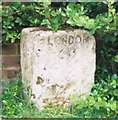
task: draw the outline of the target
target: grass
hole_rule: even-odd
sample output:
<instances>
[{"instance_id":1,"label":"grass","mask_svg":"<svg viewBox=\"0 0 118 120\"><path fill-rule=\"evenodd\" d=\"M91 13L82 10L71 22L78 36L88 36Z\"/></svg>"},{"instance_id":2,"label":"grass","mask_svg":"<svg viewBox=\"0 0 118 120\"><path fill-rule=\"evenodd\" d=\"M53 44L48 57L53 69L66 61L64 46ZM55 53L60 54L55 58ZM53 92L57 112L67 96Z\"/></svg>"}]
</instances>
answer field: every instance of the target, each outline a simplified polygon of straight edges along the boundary
<instances>
[{"instance_id":1,"label":"grass","mask_svg":"<svg viewBox=\"0 0 118 120\"><path fill-rule=\"evenodd\" d=\"M23 88L21 80L21 78L20 78L11 84L12 83L8 83L5 90L3 91L2 98L2 118L118 118L118 112L116 104L117 104L118 97L117 84L118 80L118 76L116 75L112 75L114 76L107 76L104 81L104 79L100 78L100 82L95 84L89 97L83 98L83 97L79 99L74 96L73 94L72 98L73 104L66 108L62 107L63 106L47 107L41 110L36 108L34 104L31 102L30 102L28 98L26 98L23 92Z\"/></svg>"}]
</instances>

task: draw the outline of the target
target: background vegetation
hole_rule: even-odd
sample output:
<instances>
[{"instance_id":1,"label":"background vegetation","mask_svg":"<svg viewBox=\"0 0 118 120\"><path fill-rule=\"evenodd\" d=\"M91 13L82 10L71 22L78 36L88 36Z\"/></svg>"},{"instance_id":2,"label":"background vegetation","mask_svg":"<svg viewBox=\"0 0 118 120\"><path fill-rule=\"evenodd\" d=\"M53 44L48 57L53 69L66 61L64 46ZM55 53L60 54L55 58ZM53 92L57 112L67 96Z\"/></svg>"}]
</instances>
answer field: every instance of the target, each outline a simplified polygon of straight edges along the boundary
<instances>
[{"instance_id":1,"label":"background vegetation","mask_svg":"<svg viewBox=\"0 0 118 120\"><path fill-rule=\"evenodd\" d=\"M4 44L8 42L14 42L20 39L20 34L22 29L28 27L39 26L43 26L54 31L65 28L74 28L78 29L79 28L88 30L95 36L97 45L96 51L97 55L97 65L95 77L95 84L92 90L91 95L86 98L81 98L78 100L75 96L71 96L72 101L73 99L73 104L67 108L56 106L56 108L51 108L50 106L46 108L42 111L38 111L33 104L29 102L28 98L25 98L22 90L22 86L21 79L11 84L8 84L6 88L3 92L2 98L3 108L3 118L33 118L46 117L79 118L118 118L118 108L117 104L118 98L118 87L117 89L118 77L117 75L118 71L118 50L117 52L118 44L118 2L89 2L53 3L49 2L41 3L36 2L30 3L22 3L14 2L10 3L10 7L3 7L2 14L3 39L1 42Z\"/></svg>"}]
</instances>

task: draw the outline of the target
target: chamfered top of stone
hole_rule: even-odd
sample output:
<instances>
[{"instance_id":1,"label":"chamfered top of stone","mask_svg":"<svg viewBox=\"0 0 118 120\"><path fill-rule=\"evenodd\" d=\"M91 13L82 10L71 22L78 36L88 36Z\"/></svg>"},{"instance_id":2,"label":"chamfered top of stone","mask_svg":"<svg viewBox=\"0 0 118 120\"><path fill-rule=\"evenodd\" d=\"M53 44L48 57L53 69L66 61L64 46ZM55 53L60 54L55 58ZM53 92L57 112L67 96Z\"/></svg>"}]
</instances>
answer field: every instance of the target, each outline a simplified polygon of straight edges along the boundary
<instances>
[{"instance_id":1,"label":"chamfered top of stone","mask_svg":"<svg viewBox=\"0 0 118 120\"><path fill-rule=\"evenodd\" d=\"M45 31L50 32L54 33L55 32L49 29L50 28L42 27L27 27L29 28L24 28L22 31L22 33L26 33L26 34L34 32L43 31L47 32ZM57 31L57 32L61 31L70 32L68 31L80 30L86 32L90 32L88 30L80 29L81 28L77 29L78 28L74 29L76 28L63 28Z\"/></svg>"}]
</instances>

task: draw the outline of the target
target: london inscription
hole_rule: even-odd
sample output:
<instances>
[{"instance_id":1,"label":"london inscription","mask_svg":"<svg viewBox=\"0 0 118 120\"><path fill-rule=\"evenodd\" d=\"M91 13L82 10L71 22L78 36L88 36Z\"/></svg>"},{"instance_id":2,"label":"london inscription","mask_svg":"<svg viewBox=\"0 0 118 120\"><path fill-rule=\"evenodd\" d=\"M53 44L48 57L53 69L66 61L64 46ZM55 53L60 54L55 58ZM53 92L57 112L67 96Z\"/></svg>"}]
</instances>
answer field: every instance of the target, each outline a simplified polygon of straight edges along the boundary
<instances>
[{"instance_id":1,"label":"london inscription","mask_svg":"<svg viewBox=\"0 0 118 120\"><path fill-rule=\"evenodd\" d=\"M70 33L72 34L64 34L60 35L56 34L52 37L51 35L46 37L44 36L43 35L40 39L40 42L43 42L45 45L45 41L49 46L50 47L58 47L59 49L58 57L61 59L63 59L65 57L74 57L75 53L76 55L76 50L77 50L79 46L76 45L79 44L84 45L86 41L87 42L88 40L87 39L90 39L90 35L86 33L86 34L81 35L73 33L74 34ZM85 38L86 38L86 39L82 39Z\"/></svg>"}]
</instances>

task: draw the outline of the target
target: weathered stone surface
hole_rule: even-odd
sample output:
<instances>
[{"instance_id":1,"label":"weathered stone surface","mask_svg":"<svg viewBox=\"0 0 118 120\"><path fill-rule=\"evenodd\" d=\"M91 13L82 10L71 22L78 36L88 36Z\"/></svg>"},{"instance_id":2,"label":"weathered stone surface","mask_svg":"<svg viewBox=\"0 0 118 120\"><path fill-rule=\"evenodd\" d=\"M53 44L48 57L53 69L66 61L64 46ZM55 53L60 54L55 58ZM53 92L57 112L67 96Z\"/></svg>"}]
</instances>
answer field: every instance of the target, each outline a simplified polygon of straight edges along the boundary
<instances>
[{"instance_id":1,"label":"weathered stone surface","mask_svg":"<svg viewBox=\"0 0 118 120\"><path fill-rule=\"evenodd\" d=\"M38 30L38 28L27 28L22 30L21 43L21 60L22 72L23 80L22 80L25 88L25 92L30 95L29 96L32 101L36 102L36 105L40 108L45 105L51 102L54 104L52 105L59 104L68 104L69 100L69 95L73 94L77 94L78 96L84 94L88 94L90 91L94 82L95 64L96 59L95 50L95 40L93 36L87 31L83 30L69 30L67 31L61 30L57 32L47 31Z\"/></svg>"}]
</instances>

